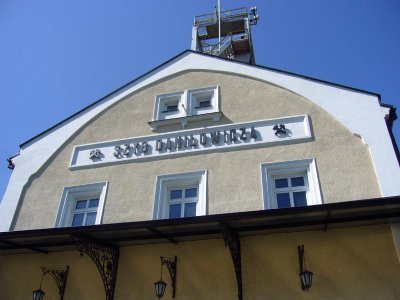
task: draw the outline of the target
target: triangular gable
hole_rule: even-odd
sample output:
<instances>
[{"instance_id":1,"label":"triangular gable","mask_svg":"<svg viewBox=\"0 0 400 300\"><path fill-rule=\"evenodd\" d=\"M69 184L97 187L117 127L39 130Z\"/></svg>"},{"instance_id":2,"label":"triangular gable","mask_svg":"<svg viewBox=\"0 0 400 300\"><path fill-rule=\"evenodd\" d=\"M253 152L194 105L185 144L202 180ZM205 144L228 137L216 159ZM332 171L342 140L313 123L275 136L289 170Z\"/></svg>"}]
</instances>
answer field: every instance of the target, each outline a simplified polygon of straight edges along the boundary
<instances>
[{"instance_id":1,"label":"triangular gable","mask_svg":"<svg viewBox=\"0 0 400 300\"><path fill-rule=\"evenodd\" d=\"M391 143L379 102L379 95L326 82L302 76L273 69L247 64L190 51L185 51L166 62L108 95L65 120L21 145L20 155L12 159L16 166L1 204L0 215L1 222L0 231L8 231L12 227L13 219L25 185L29 180L78 130L103 111L132 93L162 79L185 71L196 70L229 73L257 79L283 88L303 96L329 113L352 132L362 137L364 142L369 145L381 188L383 196L391 196L400 194L400 188L396 185L393 176L400 179L400 172L398 166L393 163L396 159Z\"/></svg>"}]
</instances>

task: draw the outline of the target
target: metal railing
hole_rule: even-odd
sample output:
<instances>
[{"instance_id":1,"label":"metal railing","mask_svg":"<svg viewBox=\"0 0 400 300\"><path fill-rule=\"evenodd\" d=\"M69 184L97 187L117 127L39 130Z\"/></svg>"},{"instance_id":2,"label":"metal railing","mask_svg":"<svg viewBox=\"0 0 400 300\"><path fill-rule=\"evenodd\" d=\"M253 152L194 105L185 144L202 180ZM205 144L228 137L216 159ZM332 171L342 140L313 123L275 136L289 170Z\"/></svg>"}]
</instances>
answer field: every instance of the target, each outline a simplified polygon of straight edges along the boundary
<instances>
[{"instance_id":1,"label":"metal railing","mask_svg":"<svg viewBox=\"0 0 400 300\"><path fill-rule=\"evenodd\" d=\"M235 9L224 11L221 10L221 21L229 21L240 20L244 18L248 17L248 12L246 7ZM218 22L218 14L216 10L215 12L201 15L195 17L194 20L194 26L204 26L214 24Z\"/></svg>"}]
</instances>

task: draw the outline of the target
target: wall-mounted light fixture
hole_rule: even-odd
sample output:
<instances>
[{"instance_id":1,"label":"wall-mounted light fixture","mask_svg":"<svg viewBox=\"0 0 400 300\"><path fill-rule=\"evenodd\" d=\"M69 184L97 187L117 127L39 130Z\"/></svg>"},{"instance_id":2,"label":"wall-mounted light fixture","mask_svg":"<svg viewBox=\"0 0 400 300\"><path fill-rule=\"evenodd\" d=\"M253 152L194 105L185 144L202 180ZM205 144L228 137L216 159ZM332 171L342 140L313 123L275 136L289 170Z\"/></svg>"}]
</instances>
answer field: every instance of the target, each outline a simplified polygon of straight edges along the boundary
<instances>
[{"instance_id":1,"label":"wall-mounted light fixture","mask_svg":"<svg viewBox=\"0 0 400 300\"><path fill-rule=\"evenodd\" d=\"M304 250L304 245L299 245L301 246L298 246L299 259L300 271L299 275L300 275L301 282L301 286L303 290L304 291L308 291L309 289L312 285L312 279L313 273L310 271L306 269L305 259Z\"/></svg>"},{"instance_id":2,"label":"wall-mounted light fixture","mask_svg":"<svg viewBox=\"0 0 400 300\"><path fill-rule=\"evenodd\" d=\"M39 289L33 291L33 300L42 300L45 294L43 290L41 289L44 276L48 274L50 274L56 282L59 292L60 300L63 300L66 284L67 278L68 276L69 266L67 266L66 269L58 269L45 267L41 267L42 272L42 276L40 285Z\"/></svg>"},{"instance_id":3,"label":"wall-mounted light fixture","mask_svg":"<svg viewBox=\"0 0 400 300\"><path fill-rule=\"evenodd\" d=\"M160 256L161 264L161 271L160 280L154 283L154 284L156 295L159 300L162 296L163 297L167 284L162 280L162 275L163 267L165 264L170 274L171 279L172 293L172 298L175 298L176 279L177 269L177 256L174 256L174 258L169 258Z\"/></svg>"}]
</instances>

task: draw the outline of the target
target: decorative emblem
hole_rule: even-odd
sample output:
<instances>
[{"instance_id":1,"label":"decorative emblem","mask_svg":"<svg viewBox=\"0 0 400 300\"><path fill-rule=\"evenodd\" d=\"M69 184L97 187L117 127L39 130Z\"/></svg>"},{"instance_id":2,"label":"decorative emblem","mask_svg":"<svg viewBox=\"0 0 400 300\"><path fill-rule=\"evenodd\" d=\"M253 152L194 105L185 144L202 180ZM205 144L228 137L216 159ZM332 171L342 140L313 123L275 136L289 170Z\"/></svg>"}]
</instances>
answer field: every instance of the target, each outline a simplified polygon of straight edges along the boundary
<instances>
[{"instance_id":1,"label":"decorative emblem","mask_svg":"<svg viewBox=\"0 0 400 300\"><path fill-rule=\"evenodd\" d=\"M278 124L280 125L275 125L273 128L274 132L275 130L275 135L279 137L279 136L284 135L286 135L287 134L287 130L284 124Z\"/></svg>"},{"instance_id":2,"label":"decorative emblem","mask_svg":"<svg viewBox=\"0 0 400 300\"><path fill-rule=\"evenodd\" d=\"M100 158L101 154L102 154L100 149L93 149L95 150L91 150L89 156L89 158L93 160L96 159Z\"/></svg>"}]
</instances>

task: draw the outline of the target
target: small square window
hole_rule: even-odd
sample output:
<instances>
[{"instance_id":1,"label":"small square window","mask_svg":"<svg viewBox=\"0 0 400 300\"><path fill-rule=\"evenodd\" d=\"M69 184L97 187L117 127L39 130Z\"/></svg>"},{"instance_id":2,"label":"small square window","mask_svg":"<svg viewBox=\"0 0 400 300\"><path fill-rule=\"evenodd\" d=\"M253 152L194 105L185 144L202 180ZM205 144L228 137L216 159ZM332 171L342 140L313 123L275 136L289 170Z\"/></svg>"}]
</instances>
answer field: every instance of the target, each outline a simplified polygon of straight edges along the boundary
<instances>
[{"instance_id":1,"label":"small square window","mask_svg":"<svg viewBox=\"0 0 400 300\"><path fill-rule=\"evenodd\" d=\"M176 92L176 93L160 95L156 96L156 99L153 120L163 120L177 118L185 116L184 111L180 109L181 105L184 104L184 92Z\"/></svg>"},{"instance_id":2,"label":"small square window","mask_svg":"<svg viewBox=\"0 0 400 300\"><path fill-rule=\"evenodd\" d=\"M56 227L83 226L93 225L101 223L102 215L105 199L107 187L107 182L99 183L64 188L56 221Z\"/></svg>"},{"instance_id":3,"label":"small square window","mask_svg":"<svg viewBox=\"0 0 400 300\"><path fill-rule=\"evenodd\" d=\"M207 173L205 170L187 173L170 175L157 176L155 202L153 216L154 219L159 219L189 217L197 216L206 214L206 201Z\"/></svg>"},{"instance_id":4,"label":"small square window","mask_svg":"<svg viewBox=\"0 0 400 300\"><path fill-rule=\"evenodd\" d=\"M218 88L216 85L215 87L201 88L202 89L190 90L188 92L189 101L190 115L196 115L214 112L219 110L219 93Z\"/></svg>"},{"instance_id":5,"label":"small square window","mask_svg":"<svg viewBox=\"0 0 400 300\"><path fill-rule=\"evenodd\" d=\"M275 208L287 208L304 206L323 203L322 201L317 173L316 164L314 159L305 159L303 160L273 163L266 163L261 165L263 184L264 207L268 209Z\"/></svg>"}]
</instances>

